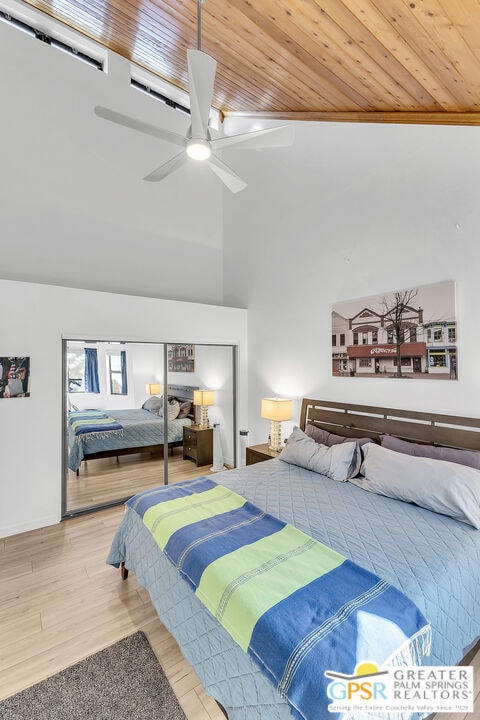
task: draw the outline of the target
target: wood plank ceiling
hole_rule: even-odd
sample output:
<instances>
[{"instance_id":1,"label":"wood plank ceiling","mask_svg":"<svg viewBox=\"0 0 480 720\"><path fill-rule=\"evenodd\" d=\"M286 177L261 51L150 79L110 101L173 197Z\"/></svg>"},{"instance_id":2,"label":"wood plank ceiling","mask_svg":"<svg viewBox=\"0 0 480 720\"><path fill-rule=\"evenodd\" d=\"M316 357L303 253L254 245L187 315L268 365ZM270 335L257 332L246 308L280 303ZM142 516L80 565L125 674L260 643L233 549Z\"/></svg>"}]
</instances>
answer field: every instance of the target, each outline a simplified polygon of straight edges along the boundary
<instances>
[{"instance_id":1,"label":"wood plank ceiling","mask_svg":"<svg viewBox=\"0 0 480 720\"><path fill-rule=\"evenodd\" d=\"M202 49L218 61L213 104L226 115L255 115L291 119L334 120L460 124L480 124L480 0L207 0L202 7ZM186 49L196 46L197 0L27 0L28 4L75 28L96 41L180 87L187 90Z\"/></svg>"}]
</instances>

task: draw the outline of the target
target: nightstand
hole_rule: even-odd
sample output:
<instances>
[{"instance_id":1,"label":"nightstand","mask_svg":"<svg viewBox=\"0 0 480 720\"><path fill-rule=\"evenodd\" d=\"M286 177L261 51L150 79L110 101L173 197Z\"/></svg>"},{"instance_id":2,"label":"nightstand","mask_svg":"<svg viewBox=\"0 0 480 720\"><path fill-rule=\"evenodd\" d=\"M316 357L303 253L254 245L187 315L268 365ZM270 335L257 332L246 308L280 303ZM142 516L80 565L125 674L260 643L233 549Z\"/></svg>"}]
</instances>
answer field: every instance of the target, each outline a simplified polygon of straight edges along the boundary
<instances>
[{"instance_id":1,"label":"nightstand","mask_svg":"<svg viewBox=\"0 0 480 720\"><path fill-rule=\"evenodd\" d=\"M250 465L267 460L278 457L279 452L269 449L268 443L265 443L254 446L250 446L246 448L246 465Z\"/></svg>"},{"instance_id":2,"label":"nightstand","mask_svg":"<svg viewBox=\"0 0 480 720\"><path fill-rule=\"evenodd\" d=\"M183 426L183 459L189 459L194 461L198 467L213 464L213 428L201 428L199 425Z\"/></svg>"}]
</instances>

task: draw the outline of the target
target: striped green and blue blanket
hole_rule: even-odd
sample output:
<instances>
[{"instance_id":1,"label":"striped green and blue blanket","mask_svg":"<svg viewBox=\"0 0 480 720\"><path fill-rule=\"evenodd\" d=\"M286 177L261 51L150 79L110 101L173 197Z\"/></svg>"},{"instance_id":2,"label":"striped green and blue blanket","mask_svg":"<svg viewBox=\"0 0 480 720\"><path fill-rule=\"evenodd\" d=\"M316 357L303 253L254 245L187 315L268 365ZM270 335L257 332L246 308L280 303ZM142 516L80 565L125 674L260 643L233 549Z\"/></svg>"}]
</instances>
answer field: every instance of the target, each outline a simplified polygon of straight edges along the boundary
<instances>
[{"instance_id":1,"label":"striped green and blue blanket","mask_svg":"<svg viewBox=\"0 0 480 720\"><path fill-rule=\"evenodd\" d=\"M123 426L116 420L100 410L87 410L83 411L68 412L68 427L73 433L76 439L83 437L99 437L103 438L108 437L113 434L118 435L123 434Z\"/></svg>"},{"instance_id":2,"label":"striped green and blue blanket","mask_svg":"<svg viewBox=\"0 0 480 720\"><path fill-rule=\"evenodd\" d=\"M141 518L159 546L193 589L198 597L244 650L252 656L288 703L295 717L311 720L335 719L339 715L328 711L326 670L351 676L359 662L414 664L429 651L430 628L419 609L397 589L306 534L261 510L234 492L208 478L201 478L143 492L126 502ZM368 646L370 657L358 657L357 649Z\"/></svg>"}]
</instances>

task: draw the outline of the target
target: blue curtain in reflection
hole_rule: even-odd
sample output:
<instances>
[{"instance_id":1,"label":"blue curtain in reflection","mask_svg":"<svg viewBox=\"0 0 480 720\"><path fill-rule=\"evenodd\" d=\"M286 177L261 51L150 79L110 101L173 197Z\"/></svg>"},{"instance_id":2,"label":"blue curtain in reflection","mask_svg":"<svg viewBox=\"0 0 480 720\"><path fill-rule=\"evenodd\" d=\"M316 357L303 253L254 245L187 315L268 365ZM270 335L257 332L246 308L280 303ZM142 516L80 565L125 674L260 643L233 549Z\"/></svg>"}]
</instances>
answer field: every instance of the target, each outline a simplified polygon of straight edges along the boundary
<instances>
[{"instance_id":1,"label":"blue curtain in reflection","mask_svg":"<svg viewBox=\"0 0 480 720\"><path fill-rule=\"evenodd\" d=\"M97 350L93 348L85 348L85 391L92 393L99 393L100 391L98 373L98 367Z\"/></svg>"},{"instance_id":2,"label":"blue curtain in reflection","mask_svg":"<svg viewBox=\"0 0 480 720\"><path fill-rule=\"evenodd\" d=\"M126 355L126 351L121 351L120 354L121 366L122 388L122 394L128 394L127 379L127 374Z\"/></svg>"}]
</instances>

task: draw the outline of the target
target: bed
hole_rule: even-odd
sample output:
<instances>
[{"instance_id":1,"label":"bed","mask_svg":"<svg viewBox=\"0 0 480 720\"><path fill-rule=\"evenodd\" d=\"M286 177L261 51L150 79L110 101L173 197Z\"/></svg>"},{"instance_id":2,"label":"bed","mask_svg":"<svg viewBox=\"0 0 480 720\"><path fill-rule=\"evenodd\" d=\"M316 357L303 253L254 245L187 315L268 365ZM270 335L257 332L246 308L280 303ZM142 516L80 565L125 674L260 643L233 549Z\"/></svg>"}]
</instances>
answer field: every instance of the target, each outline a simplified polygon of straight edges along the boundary
<instances>
[{"instance_id":1,"label":"bed","mask_svg":"<svg viewBox=\"0 0 480 720\"><path fill-rule=\"evenodd\" d=\"M471 525L417 505L368 491L350 482L337 482L326 476L280 459L272 459L255 465L216 474L214 480L238 493L259 508L292 525L388 582L407 596L428 620L432 630L431 654L422 661L429 665L452 665L458 663L475 644L480 636L480 531ZM140 584L147 588L161 620L178 641L184 655L196 670L206 689L224 708L230 720L285 720L292 717L291 709L250 656L243 652L226 631L205 608L159 547L136 512L129 507L113 541L108 563L135 571ZM300 427L306 431L309 425L344 438L369 438L377 442L383 434L432 448L442 445L465 450L480 450L480 420L305 399L302 404Z\"/></svg>"},{"instance_id":2,"label":"bed","mask_svg":"<svg viewBox=\"0 0 480 720\"><path fill-rule=\"evenodd\" d=\"M69 422L68 433L68 468L78 475L82 461L119 456L127 454L163 451L164 441L164 417L141 407L132 409L105 410L103 415L115 421L114 427L120 427L120 431L98 433L81 435L75 435ZM167 444L170 449L183 445L183 427L191 425L194 420L193 392L196 388L188 386L176 386L170 385L168 389L170 399L176 398L179 404L190 402L191 409L186 417L169 420ZM69 421L73 420L76 415L83 418L83 414L69 413ZM97 411L90 411L92 415Z\"/></svg>"}]
</instances>

